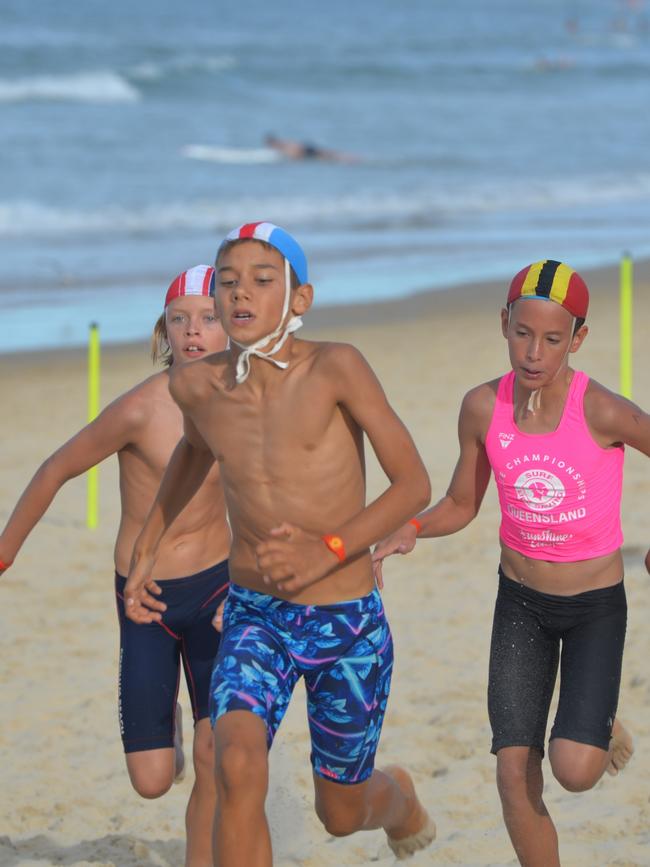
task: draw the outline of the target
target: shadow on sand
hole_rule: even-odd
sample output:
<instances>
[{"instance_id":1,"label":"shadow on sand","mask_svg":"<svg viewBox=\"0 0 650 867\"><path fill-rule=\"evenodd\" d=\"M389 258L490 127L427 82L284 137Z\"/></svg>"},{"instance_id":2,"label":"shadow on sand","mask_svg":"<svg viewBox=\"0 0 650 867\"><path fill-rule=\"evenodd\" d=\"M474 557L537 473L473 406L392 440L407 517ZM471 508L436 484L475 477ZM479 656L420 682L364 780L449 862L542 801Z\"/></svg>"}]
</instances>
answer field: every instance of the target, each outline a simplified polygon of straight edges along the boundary
<instances>
[{"instance_id":1,"label":"shadow on sand","mask_svg":"<svg viewBox=\"0 0 650 867\"><path fill-rule=\"evenodd\" d=\"M180 840L141 840L127 835L111 834L97 839L85 840L68 845L62 844L43 834L13 842L8 836L0 836L0 864L4 867L17 867L32 862L42 862L48 865L72 865L83 863L110 865L117 867L177 867L184 862L184 842Z\"/></svg>"}]
</instances>

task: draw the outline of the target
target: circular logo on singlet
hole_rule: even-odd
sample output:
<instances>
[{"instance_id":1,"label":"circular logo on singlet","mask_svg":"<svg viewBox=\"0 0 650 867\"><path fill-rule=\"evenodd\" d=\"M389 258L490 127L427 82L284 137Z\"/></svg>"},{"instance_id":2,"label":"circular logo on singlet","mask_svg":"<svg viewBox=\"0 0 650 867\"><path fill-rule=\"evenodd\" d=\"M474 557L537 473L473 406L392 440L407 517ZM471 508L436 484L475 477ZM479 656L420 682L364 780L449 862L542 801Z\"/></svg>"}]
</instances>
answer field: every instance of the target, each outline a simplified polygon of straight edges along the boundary
<instances>
[{"instance_id":1,"label":"circular logo on singlet","mask_svg":"<svg viewBox=\"0 0 650 867\"><path fill-rule=\"evenodd\" d=\"M518 499L523 500L529 508L535 511L548 511L557 507L564 499L566 491L560 479L553 474L541 469L527 471L521 474L515 482L515 487Z\"/></svg>"}]
</instances>

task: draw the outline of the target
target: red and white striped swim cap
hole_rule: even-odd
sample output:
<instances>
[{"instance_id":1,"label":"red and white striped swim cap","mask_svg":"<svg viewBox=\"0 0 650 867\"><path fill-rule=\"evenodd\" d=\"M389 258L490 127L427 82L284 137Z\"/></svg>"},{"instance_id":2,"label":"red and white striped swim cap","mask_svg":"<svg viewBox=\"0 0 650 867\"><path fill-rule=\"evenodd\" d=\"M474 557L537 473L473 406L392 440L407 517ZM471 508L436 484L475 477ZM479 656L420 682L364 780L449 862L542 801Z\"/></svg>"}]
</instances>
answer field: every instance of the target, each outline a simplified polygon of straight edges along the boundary
<instances>
[{"instance_id":1,"label":"red and white striped swim cap","mask_svg":"<svg viewBox=\"0 0 650 867\"><path fill-rule=\"evenodd\" d=\"M165 309L174 298L190 295L194 295L210 297L214 297L215 291L215 272L213 267L205 265L197 265L183 272L174 279L168 289L165 300Z\"/></svg>"}]
</instances>

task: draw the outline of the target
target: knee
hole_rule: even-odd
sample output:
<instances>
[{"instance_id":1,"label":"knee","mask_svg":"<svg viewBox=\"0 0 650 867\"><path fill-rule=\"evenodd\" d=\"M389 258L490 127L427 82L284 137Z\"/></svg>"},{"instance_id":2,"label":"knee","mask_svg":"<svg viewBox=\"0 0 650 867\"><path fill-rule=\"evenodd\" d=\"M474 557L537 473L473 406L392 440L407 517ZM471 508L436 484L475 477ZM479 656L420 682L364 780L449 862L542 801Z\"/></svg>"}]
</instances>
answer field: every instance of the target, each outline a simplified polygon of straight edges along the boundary
<instances>
[{"instance_id":1,"label":"knee","mask_svg":"<svg viewBox=\"0 0 650 867\"><path fill-rule=\"evenodd\" d=\"M155 799L164 795L170 789L173 782L171 775L152 774L140 774L130 773L131 784L136 792L142 797L146 799Z\"/></svg>"},{"instance_id":2,"label":"knee","mask_svg":"<svg viewBox=\"0 0 650 867\"><path fill-rule=\"evenodd\" d=\"M500 753L497 762L497 787L504 808L515 808L525 800L531 802L541 797L543 782L541 770L541 756L530 754L520 757L515 760L504 760Z\"/></svg>"},{"instance_id":3,"label":"knee","mask_svg":"<svg viewBox=\"0 0 650 867\"><path fill-rule=\"evenodd\" d=\"M266 792L268 773L268 761L266 751L235 742L229 742L217 749L215 759L215 774L217 783L224 796L235 793L245 793L251 795L263 788Z\"/></svg>"},{"instance_id":4,"label":"knee","mask_svg":"<svg viewBox=\"0 0 650 867\"><path fill-rule=\"evenodd\" d=\"M583 792L591 789L600 778L601 774L596 774L589 768L582 767L579 765L570 765L562 764L558 766L552 766L553 775L558 782L565 790L575 793Z\"/></svg>"},{"instance_id":5,"label":"knee","mask_svg":"<svg viewBox=\"0 0 650 867\"><path fill-rule=\"evenodd\" d=\"M126 758L127 769L131 783L135 791L142 797L148 799L155 799L164 795L173 785L175 768L173 757L173 750L169 749L156 750L127 753Z\"/></svg>"},{"instance_id":6,"label":"knee","mask_svg":"<svg viewBox=\"0 0 650 867\"><path fill-rule=\"evenodd\" d=\"M528 786L526 768L521 766L511 765L504 766L498 763L496 777L498 790L502 800L507 801L513 801L521 797L526 790Z\"/></svg>"},{"instance_id":7,"label":"knee","mask_svg":"<svg viewBox=\"0 0 650 867\"><path fill-rule=\"evenodd\" d=\"M193 759L195 771L197 779L201 776L211 776L214 765L214 747L213 743L212 732L208 726L207 731L200 730L197 725L193 748Z\"/></svg>"},{"instance_id":8,"label":"knee","mask_svg":"<svg viewBox=\"0 0 650 867\"><path fill-rule=\"evenodd\" d=\"M343 809L340 805L329 804L322 799L317 798L315 808L318 817L327 832L334 837L343 837L351 835L362 828L366 817L365 806L352 807L347 803Z\"/></svg>"},{"instance_id":9,"label":"knee","mask_svg":"<svg viewBox=\"0 0 650 867\"><path fill-rule=\"evenodd\" d=\"M554 777L565 790L572 792L582 792L591 789L601 777L606 765L607 753L595 747L557 740L552 742L549 752L550 763Z\"/></svg>"}]
</instances>

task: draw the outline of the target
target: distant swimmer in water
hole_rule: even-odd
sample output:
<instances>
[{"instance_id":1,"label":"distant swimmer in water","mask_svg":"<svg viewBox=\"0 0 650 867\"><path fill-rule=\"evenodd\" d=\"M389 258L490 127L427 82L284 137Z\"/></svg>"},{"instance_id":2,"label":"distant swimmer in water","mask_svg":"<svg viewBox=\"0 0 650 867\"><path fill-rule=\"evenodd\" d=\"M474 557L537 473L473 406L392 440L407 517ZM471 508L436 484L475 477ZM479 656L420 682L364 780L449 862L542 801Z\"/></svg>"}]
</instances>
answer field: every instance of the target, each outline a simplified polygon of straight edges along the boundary
<instances>
[{"instance_id":1,"label":"distant swimmer in water","mask_svg":"<svg viewBox=\"0 0 650 867\"><path fill-rule=\"evenodd\" d=\"M317 160L333 162L350 163L359 162L359 157L346 153L320 147L308 142L302 142L294 140L281 139L272 134L267 134L264 140L265 146L278 152L287 158L293 160Z\"/></svg>"},{"instance_id":2,"label":"distant swimmer in water","mask_svg":"<svg viewBox=\"0 0 650 867\"><path fill-rule=\"evenodd\" d=\"M536 72L553 72L569 70L575 66L575 61L568 57L551 58L542 56L535 61L534 68Z\"/></svg>"}]
</instances>

